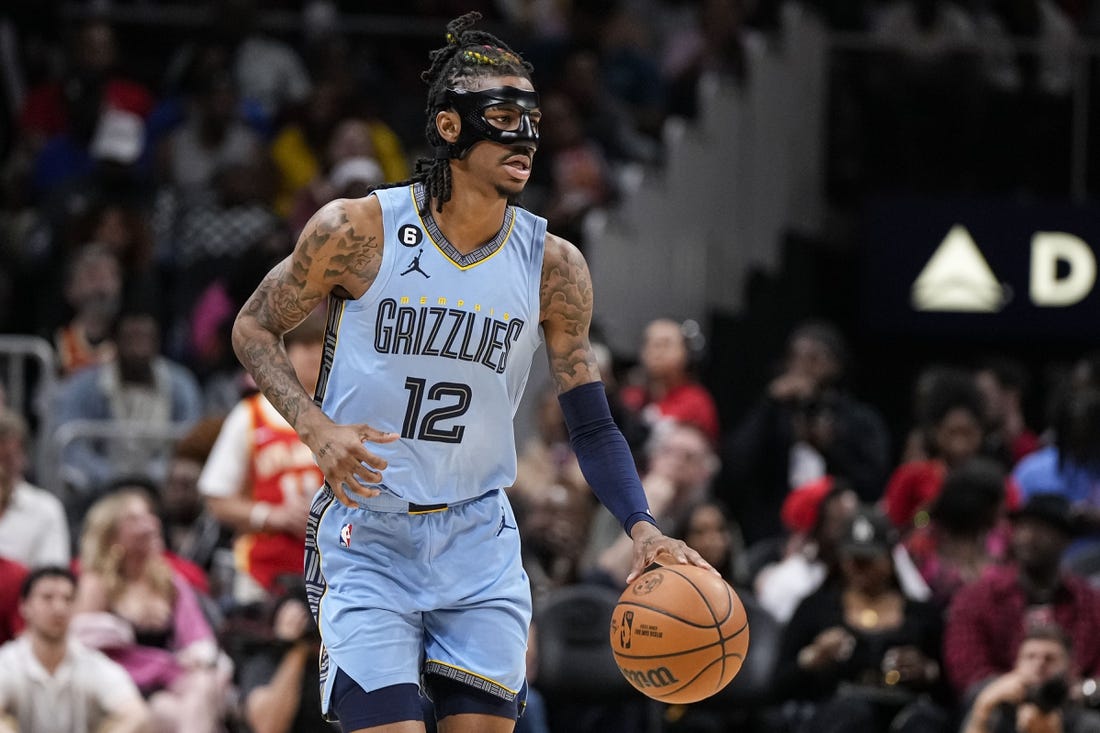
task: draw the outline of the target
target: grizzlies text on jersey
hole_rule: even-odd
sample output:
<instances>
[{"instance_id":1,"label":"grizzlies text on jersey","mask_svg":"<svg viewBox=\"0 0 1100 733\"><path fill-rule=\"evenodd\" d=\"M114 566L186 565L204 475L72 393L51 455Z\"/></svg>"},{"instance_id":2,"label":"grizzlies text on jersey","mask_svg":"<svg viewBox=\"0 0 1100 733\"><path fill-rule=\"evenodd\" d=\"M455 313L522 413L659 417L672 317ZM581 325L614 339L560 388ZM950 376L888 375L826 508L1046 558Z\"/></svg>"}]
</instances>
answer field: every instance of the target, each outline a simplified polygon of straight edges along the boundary
<instances>
[{"instance_id":1,"label":"grizzlies text on jersey","mask_svg":"<svg viewBox=\"0 0 1100 733\"><path fill-rule=\"evenodd\" d=\"M421 185L375 191L383 213L383 256L378 275L366 293L357 300L332 299L318 398L322 409L333 421L343 424L363 423L401 435L400 440L371 448L389 464L379 488L397 498L417 504L456 503L514 483L517 457L511 425L528 377L532 357L541 341L539 296L546 229L546 220L511 205L496 237L464 256L444 238L432 218L419 215L425 194Z\"/></svg>"}]
</instances>

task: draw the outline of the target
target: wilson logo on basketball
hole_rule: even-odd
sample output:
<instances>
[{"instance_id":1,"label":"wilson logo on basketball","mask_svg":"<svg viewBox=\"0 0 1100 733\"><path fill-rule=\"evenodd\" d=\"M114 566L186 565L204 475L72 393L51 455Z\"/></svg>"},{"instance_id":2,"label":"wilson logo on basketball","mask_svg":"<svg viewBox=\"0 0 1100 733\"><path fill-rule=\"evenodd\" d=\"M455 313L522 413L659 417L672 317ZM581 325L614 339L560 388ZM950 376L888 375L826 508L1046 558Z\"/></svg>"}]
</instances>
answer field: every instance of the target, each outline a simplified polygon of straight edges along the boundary
<instances>
[{"instance_id":1,"label":"wilson logo on basketball","mask_svg":"<svg viewBox=\"0 0 1100 733\"><path fill-rule=\"evenodd\" d=\"M646 670L621 670L627 678L636 688L641 689L651 687L664 687L679 682L673 673L667 668L662 666L654 669Z\"/></svg>"}]
</instances>

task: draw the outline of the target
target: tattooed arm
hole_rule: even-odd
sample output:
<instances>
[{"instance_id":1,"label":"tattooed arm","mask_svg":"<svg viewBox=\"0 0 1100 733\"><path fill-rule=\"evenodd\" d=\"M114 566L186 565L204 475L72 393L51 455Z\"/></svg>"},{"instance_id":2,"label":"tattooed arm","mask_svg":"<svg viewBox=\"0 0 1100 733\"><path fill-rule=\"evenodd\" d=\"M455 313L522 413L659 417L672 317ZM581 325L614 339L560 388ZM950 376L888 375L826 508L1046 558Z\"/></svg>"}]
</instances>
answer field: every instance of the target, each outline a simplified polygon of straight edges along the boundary
<instances>
[{"instance_id":1,"label":"tattooed arm","mask_svg":"<svg viewBox=\"0 0 1100 733\"><path fill-rule=\"evenodd\" d=\"M592 317L593 299L591 278L586 262L576 247L564 239L548 234L546 238L540 294L541 319L552 375L559 395L577 386L600 380L599 368L589 339L589 329Z\"/></svg>"},{"instance_id":2,"label":"tattooed arm","mask_svg":"<svg viewBox=\"0 0 1100 733\"><path fill-rule=\"evenodd\" d=\"M362 441L389 442L397 437L365 425L339 426L326 417L297 379L282 342L282 335L306 318L329 294L356 299L365 293L377 274L382 258L381 208L374 196L358 200L338 200L326 205L308 222L293 253L270 271L236 317L232 333L234 351L268 400L285 417L317 458L318 464L337 497L346 505L352 505L343 488L343 484L368 497L379 492L362 486L355 480L356 475L369 482L379 482L385 462L365 449Z\"/></svg>"},{"instance_id":3,"label":"tattooed arm","mask_svg":"<svg viewBox=\"0 0 1100 733\"><path fill-rule=\"evenodd\" d=\"M679 563L689 563L709 568L709 564L683 542L663 535L649 513L646 498L628 447L610 413L589 335L593 306L591 277L583 256L572 244L549 233L546 239L540 293L541 319L550 367L569 430L571 441L586 479L599 499L622 523L628 533L608 551L620 560L615 570L629 568L626 580L630 583L663 552Z\"/></svg>"}]
</instances>

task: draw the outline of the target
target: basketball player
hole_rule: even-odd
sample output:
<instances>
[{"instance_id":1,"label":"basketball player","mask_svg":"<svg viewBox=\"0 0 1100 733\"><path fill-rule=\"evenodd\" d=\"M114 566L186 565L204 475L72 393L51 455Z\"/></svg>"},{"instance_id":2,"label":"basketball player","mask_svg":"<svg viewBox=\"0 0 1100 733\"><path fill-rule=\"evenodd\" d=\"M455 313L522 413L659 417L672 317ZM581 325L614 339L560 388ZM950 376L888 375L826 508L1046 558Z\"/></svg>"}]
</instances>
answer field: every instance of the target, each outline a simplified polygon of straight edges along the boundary
<instances>
[{"instance_id":1,"label":"basketball player","mask_svg":"<svg viewBox=\"0 0 1100 733\"><path fill-rule=\"evenodd\" d=\"M631 580L663 550L682 563L710 566L682 542L663 535L654 523L626 444L611 417L588 335L593 306L590 274L576 247L545 231L546 221L510 204L525 187L539 139L540 112L529 65L496 37L470 28L480 16L472 12L448 24L447 45L431 54L426 133L434 155L411 180L377 191L362 199L332 201L305 228L294 253L270 272L239 314L233 333L235 350L262 390L313 451L327 481L313 502L306 542L306 576L324 644L321 665L323 709L339 718L344 731L399 733L424 731L418 685L433 699L441 733L498 733L512 730L523 703L525 651L531 612L530 588L521 563L516 521L504 492L516 475L512 419L523 392L533 353L543 339L573 445L589 483L634 540ZM314 403L298 383L280 338L327 296L330 303L326 350Z\"/></svg>"}]
</instances>

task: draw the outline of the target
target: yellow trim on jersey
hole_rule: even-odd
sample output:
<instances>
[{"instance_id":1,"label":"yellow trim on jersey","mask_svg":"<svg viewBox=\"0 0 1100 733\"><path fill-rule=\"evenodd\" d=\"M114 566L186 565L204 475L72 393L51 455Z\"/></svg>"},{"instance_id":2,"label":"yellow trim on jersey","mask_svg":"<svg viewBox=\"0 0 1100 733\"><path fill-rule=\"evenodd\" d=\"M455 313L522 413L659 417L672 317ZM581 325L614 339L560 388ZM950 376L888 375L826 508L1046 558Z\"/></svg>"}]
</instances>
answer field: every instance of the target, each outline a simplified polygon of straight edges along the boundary
<instances>
[{"instance_id":1,"label":"yellow trim on jersey","mask_svg":"<svg viewBox=\"0 0 1100 733\"><path fill-rule=\"evenodd\" d=\"M426 659L424 664L435 664L468 674L472 676L497 686L506 691L512 694L518 695L519 690L514 690L503 685L496 680L489 678L467 669L435 659Z\"/></svg>"},{"instance_id":2,"label":"yellow trim on jersey","mask_svg":"<svg viewBox=\"0 0 1100 733\"><path fill-rule=\"evenodd\" d=\"M486 257L468 265L462 265L455 261L439 244L432 236L430 231L425 222L417 204L415 193L415 183L409 186L410 195L413 201L413 208L417 215L422 227L424 234L438 251L459 270L464 271L489 261L503 250L513 231L517 216L512 217L507 231L496 250ZM429 207L431 200L430 195L428 201Z\"/></svg>"}]
</instances>

